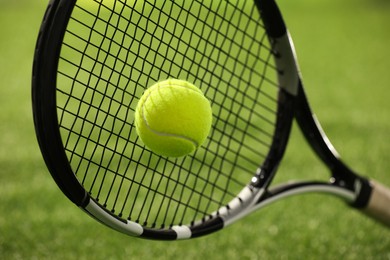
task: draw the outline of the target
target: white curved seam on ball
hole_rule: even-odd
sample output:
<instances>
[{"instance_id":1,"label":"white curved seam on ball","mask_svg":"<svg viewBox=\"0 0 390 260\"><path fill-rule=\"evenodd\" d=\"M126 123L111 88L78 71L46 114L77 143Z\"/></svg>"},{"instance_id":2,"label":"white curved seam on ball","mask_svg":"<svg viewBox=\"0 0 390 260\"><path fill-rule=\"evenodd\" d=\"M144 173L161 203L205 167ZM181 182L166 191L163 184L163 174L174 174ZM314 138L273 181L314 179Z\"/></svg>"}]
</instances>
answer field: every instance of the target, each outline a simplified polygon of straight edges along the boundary
<instances>
[{"instance_id":1,"label":"white curved seam on ball","mask_svg":"<svg viewBox=\"0 0 390 260\"><path fill-rule=\"evenodd\" d=\"M188 137L176 134L168 133L161 132L157 131L150 127L146 118L145 117L144 105L149 98L150 96L152 91L151 91L144 101L142 105L142 117L148 129L154 133L161 136L174 137L183 139L188 141L194 144L197 148L199 144L194 140ZM191 90L199 94L203 94L199 92L187 87L178 85L173 85L169 84L171 85L162 85L161 87L175 86L179 87L183 87L187 89ZM161 86L159 85L158 85L159 87Z\"/></svg>"},{"instance_id":2,"label":"white curved seam on ball","mask_svg":"<svg viewBox=\"0 0 390 260\"><path fill-rule=\"evenodd\" d=\"M186 86L174 84L173 82L173 84L169 84L165 82L161 82L163 83L158 83L158 87L167 87L171 86L180 87L187 89L196 93L197 94L203 96L201 97L205 97L203 93L199 88L198 91Z\"/></svg>"}]
</instances>

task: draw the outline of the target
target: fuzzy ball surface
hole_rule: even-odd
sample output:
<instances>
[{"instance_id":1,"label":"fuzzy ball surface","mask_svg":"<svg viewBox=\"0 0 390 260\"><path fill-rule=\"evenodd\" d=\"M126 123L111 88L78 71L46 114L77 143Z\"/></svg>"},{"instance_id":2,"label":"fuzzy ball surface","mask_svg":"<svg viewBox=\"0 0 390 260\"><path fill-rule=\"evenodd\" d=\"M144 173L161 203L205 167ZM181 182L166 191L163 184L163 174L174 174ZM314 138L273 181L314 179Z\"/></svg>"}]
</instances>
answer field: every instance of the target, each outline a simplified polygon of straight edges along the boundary
<instances>
[{"instance_id":1,"label":"fuzzy ball surface","mask_svg":"<svg viewBox=\"0 0 390 260\"><path fill-rule=\"evenodd\" d=\"M179 157L184 156L193 152L203 144L209 134L212 122L212 112L210 103L199 88L188 82L183 80L173 79L169 79L156 83L147 89L138 102L135 114L135 122L136 130L143 143L156 154L169 157Z\"/></svg>"}]
</instances>

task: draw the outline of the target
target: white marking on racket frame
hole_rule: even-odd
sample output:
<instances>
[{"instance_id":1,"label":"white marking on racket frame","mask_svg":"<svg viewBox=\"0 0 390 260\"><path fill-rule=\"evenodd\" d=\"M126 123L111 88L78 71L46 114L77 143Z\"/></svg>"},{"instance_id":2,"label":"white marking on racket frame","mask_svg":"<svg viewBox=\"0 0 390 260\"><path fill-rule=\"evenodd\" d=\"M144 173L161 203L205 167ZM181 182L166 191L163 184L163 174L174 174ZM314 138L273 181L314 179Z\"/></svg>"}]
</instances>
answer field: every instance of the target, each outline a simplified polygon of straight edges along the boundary
<instances>
[{"instance_id":1,"label":"white marking on racket frame","mask_svg":"<svg viewBox=\"0 0 390 260\"><path fill-rule=\"evenodd\" d=\"M294 45L289 33L287 32L284 36L274 39L275 43L274 47L274 51L276 51L277 55L275 58L275 62L278 70L279 70L278 77L279 86L291 94L296 96L298 91L299 73L299 69L297 64L297 60L294 48Z\"/></svg>"},{"instance_id":2,"label":"white marking on racket frame","mask_svg":"<svg viewBox=\"0 0 390 260\"><path fill-rule=\"evenodd\" d=\"M85 208L86 211L99 220L104 224L114 229L129 235L134 236L139 236L143 233L143 229L141 225L131 221L127 221L127 223L123 222L120 221L106 212L97 204L92 200L91 200Z\"/></svg>"},{"instance_id":3,"label":"white marking on racket frame","mask_svg":"<svg viewBox=\"0 0 390 260\"><path fill-rule=\"evenodd\" d=\"M186 239L191 238L192 233L189 227L187 226L181 226L175 225L177 226L172 226L172 230L174 230L177 234L177 239Z\"/></svg>"},{"instance_id":4,"label":"white marking on racket frame","mask_svg":"<svg viewBox=\"0 0 390 260\"><path fill-rule=\"evenodd\" d=\"M250 212L250 210L256 203L265 190L263 189L257 189L245 187L232 201L228 203L228 206L223 207L218 210L219 216L223 218L224 222L224 226L230 225L232 223L246 215ZM218 213L213 213L214 216Z\"/></svg>"}]
</instances>

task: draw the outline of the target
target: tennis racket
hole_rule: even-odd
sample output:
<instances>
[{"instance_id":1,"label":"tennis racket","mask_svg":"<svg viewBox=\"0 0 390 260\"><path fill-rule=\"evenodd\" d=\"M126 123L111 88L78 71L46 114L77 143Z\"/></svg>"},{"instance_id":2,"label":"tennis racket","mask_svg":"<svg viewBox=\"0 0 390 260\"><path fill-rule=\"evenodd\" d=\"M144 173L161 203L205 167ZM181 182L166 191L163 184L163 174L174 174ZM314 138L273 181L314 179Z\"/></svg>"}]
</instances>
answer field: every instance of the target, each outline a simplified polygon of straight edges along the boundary
<instances>
[{"instance_id":1,"label":"tennis racket","mask_svg":"<svg viewBox=\"0 0 390 260\"><path fill-rule=\"evenodd\" d=\"M220 230L246 215L271 203L289 196L310 192L319 192L337 196L353 207L388 226L390 225L390 190L382 185L358 175L342 162L311 111L303 87L291 38L277 6L273 0L244 1L230 0L223 1L199 0L188 1L118 0L51 0L47 9L36 45L32 84L33 111L37 137L44 159L51 174L61 190L71 201L101 223L126 234L144 238L168 240L195 238ZM205 144L190 155L179 158L162 157L147 149L136 134L134 123L134 112L138 101L147 88L157 82L169 78L184 79L199 87L210 101L213 113L213 126ZM332 173L328 181L306 181L271 185L285 151L294 118L311 147Z\"/></svg>"}]
</instances>

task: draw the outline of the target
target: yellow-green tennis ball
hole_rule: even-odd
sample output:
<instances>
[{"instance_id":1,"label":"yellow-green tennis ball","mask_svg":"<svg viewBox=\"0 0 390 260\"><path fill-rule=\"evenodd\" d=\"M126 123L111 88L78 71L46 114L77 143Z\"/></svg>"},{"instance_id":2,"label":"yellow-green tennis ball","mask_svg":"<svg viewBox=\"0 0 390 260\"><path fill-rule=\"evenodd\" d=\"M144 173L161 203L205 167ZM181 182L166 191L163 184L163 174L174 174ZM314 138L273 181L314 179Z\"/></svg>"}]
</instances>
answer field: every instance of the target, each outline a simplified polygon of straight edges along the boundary
<instances>
[{"instance_id":1,"label":"yellow-green tennis ball","mask_svg":"<svg viewBox=\"0 0 390 260\"><path fill-rule=\"evenodd\" d=\"M135 114L135 124L137 132L143 143L156 154L173 157L180 157L191 153L196 149L201 146L208 136L212 122L212 112L210 103L199 88L184 80L169 79L158 83L147 89L139 101Z\"/></svg>"}]
</instances>

